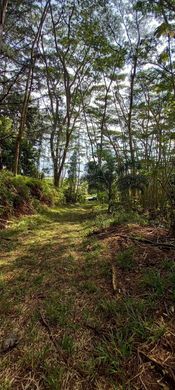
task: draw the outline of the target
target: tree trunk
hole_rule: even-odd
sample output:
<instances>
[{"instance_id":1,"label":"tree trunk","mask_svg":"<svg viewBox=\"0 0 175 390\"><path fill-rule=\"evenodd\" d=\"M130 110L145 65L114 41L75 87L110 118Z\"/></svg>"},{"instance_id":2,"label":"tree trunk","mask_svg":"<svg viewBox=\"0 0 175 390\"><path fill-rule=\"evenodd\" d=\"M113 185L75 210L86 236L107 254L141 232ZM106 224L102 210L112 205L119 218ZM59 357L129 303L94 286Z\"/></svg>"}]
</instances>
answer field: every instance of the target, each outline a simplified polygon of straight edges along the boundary
<instances>
[{"instance_id":1,"label":"tree trunk","mask_svg":"<svg viewBox=\"0 0 175 390\"><path fill-rule=\"evenodd\" d=\"M33 75L35 64L36 59L35 54L35 49L38 48L40 36L41 36L42 29L47 13L49 0L47 0L43 11L41 17L38 29L32 43L30 55L30 64L26 82L24 98L22 107L21 114L19 129L16 141L15 155L14 170L14 175L16 176L18 172L19 161L20 155L20 148L23 135L25 126L28 108L32 86L33 80Z\"/></svg>"},{"instance_id":2,"label":"tree trunk","mask_svg":"<svg viewBox=\"0 0 175 390\"><path fill-rule=\"evenodd\" d=\"M0 53L2 50L2 45L3 37L3 33L5 21L6 12L7 10L8 0L1 0L0 3Z\"/></svg>"}]
</instances>

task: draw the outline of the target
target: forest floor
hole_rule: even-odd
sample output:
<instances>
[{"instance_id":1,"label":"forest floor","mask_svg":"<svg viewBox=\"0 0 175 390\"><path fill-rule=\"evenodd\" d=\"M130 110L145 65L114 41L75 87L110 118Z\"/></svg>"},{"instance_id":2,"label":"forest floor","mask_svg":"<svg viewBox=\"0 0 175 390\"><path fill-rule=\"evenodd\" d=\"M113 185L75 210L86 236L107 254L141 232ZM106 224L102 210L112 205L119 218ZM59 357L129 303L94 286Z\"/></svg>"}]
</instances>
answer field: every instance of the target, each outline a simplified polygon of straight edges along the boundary
<instances>
[{"instance_id":1,"label":"forest floor","mask_svg":"<svg viewBox=\"0 0 175 390\"><path fill-rule=\"evenodd\" d=\"M93 231L95 227L95 206L88 205L54 209L45 209L39 214L22 218L0 233L0 245L1 249L0 266L0 390L26 390L45 389L58 390L95 390L139 389L149 390L160 389L175 389L175 253L173 241L166 229L146 225L132 224L124 224Z\"/></svg>"}]
</instances>

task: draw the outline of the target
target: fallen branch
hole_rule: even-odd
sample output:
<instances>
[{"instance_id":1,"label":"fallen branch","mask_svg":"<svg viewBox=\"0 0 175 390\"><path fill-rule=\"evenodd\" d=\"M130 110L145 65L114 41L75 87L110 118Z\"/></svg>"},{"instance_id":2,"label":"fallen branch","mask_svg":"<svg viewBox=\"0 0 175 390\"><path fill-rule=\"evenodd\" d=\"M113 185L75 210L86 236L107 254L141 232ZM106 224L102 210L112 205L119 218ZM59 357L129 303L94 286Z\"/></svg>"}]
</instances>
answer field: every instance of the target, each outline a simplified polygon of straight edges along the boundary
<instances>
[{"instance_id":1,"label":"fallen branch","mask_svg":"<svg viewBox=\"0 0 175 390\"><path fill-rule=\"evenodd\" d=\"M87 325L85 322L84 327L89 329L92 330L97 337L104 338L107 340L110 340L110 335L105 332L107 331L103 328L98 328L92 325L88 324Z\"/></svg>"},{"instance_id":2,"label":"fallen branch","mask_svg":"<svg viewBox=\"0 0 175 390\"><path fill-rule=\"evenodd\" d=\"M114 264L112 264L112 285L114 293L117 291L117 272L116 268Z\"/></svg>"},{"instance_id":3,"label":"fallen branch","mask_svg":"<svg viewBox=\"0 0 175 390\"><path fill-rule=\"evenodd\" d=\"M55 340L53 336L52 332L46 320L41 312L40 313L40 320L41 324L45 327L49 335L50 339L54 346L57 352L58 352L58 345ZM59 351L60 353L60 350Z\"/></svg>"},{"instance_id":4,"label":"fallen branch","mask_svg":"<svg viewBox=\"0 0 175 390\"><path fill-rule=\"evenodd\" d=\"M1 237L2 240L9 241L13 241L13 238L3 237ZM16 241L18 241L17 239Z\"/></svg>"},{"instance_id":5,"label":"fallen branch","mask_svg":"<svg viewBox=\"0 0 175 390\"><path fill-rule=\"evenodd\" d=\"M130 236L125 236L128 238L134 241L138 241L141 242L155 246L160 246L164 247L168 249L172 249L171 248L175 249L175 245L174 244L170 244L162 242L157 242L142 238L138 238Z\"/></svg>"},{"instance_id":6,"label":"fallen branch","mask_svg":"<svg viewBox=\"0 0 175 390\"><path fill-rule=\"evenodd\" d=\"M156 246L160 246L169 249L175 249L175 245L170 243L158 242L152 241L148 239L144 238L134 237L130 235L125 235L117 233L113 235L116 236L129 240L131 240L136 241L151 245ZM116 230L110 230L112 231L104 232L99 232L99 231L94 233L94 234L99 236L99 238L102 238L106 236L110 236L108 235L111 234L115 233Z\"/></svg>"},{"instance_id":7,"label":"fallen branch","mask_svg":"<svg viewBox=\"0 0 175 390\"><path fill-rule=\"evenodd\" d=\"M13 223L13 221L0 218L0 222L11 223Z\"/></svg>"},{"instance_id":8,"label":"fallen branch","mask_svg":"<svg viewBox=\"0 0 175 390\"><path fill-rule=\"evenodd\" d=\"M115 233L116 232L116 228L114 229L112 229L109 231L102 232L98 230L96 231L91 232L87 235L89 236L98 235L102 236L107 235L110 233Z\"/></svg>"},{"instance_id":9,"label":"fallen branch","mask_svg":"<svg viewBox=\"0 0 175 390\"><path fill-rule=\"evenodd\" d=\"M175 375L172 369L166 364L158 362L155 358L148 355L143 351L142 350L138 350L138 354L143 356L147 361L151 361L157 368L159 371L163 372L164 375L171 380L172 383L172 380L174 385L175 383Z\"/></svg>"}]
</instances>

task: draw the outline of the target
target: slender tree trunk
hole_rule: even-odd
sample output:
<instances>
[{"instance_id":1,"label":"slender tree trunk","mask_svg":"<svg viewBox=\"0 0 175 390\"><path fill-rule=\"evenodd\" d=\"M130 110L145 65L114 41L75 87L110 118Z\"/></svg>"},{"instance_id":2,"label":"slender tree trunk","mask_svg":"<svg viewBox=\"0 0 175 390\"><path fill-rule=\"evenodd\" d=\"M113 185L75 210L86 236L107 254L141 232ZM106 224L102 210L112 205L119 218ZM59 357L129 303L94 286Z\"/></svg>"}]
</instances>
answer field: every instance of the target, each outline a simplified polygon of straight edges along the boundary
<instances>
[{"instance_id":1,"label":"slender tree trunk","mask_svg":"<svg viewBox=\"0 0 175 390\"><path fill-rule=\"evenodd\" d=\"M130 152L132 167L131 171L134 176L136 174L135 157L134 145L133 140L132 121L133 108L134 96L134 90L136 75L139 55L138 50L140 46L140 29L139 24L137 10L136 12L136 18L137 34L138 34L136 46L134 50L133 57L133 62L131 71L130 82L130 98L129 103L128 122L128 130L129 142Z\"/></svg>"},{"instance_id":2,"label":"slender tree trunk","mask_svg":"<svg viewBox=\"0 0 175 390\"><path fill-rule=\"evenodd\" d=\"M19 129L18 134L16 140L15 156L14 169L14 175L17 175L18 171L19 162L20 154L20 148L23 135L25 127L27 114L28 110L28 106L30 98L33 80L33 75L35 64L36 59L35 54L35 49L38 48L39 40L41 35L42 29L47 13L49 1L47 0L43 11L41 17L38 29L33 41L31 48L30 57L30 63L26 82L24 98L21 113Z\"/></svg>"},{"instance_id":3,"label":"slender tree trunk","mask_svg":"<svg viewBox=\"0 0 175 390\"><path fill-rule=\"evenodd\" d=\"M132 117L133 107L134 89L134 84L136 75L137 63L137 55L134 56L133 68L131 72L130 89L130 99L129 103L128 122L128 128L129 144L131 160L132 168L131 170L134 176L136 174L135 161L135 156L133 140L132 127Z\"/></svg>"},{"instance_id":4,"label":"slender tree trunk","mask_svg":"<svg viewBox=\"0 0 175 390\"><path fill-rule=\"evenodd\" d=\"M100 131L101 129L100 140L100 148L98 160L99 160L99 166L101 166L102 161L103 145L104 133L106 121L106 117L108 101L108 94L112 83L112 79L107 87L106 85L106 90L104 102L104 108L102 117Z\"/></svg>"},{"instance_id":5,"label":"slender tree trunk","mask_svg":"<svg viewBox=\"0 0 175 390\"><path fill-rule=\"evenodd\" d=\"M0 52L2 51L3 35L4 26L5 22L5 18L8 4L8 0L0 0Z\"/></svg>"},{"instance_id":6,"label":"slender tree trunk","mask_svg":"<svg viewBox=\"0 0 175 390\"><path fill-rule=\"evenodd\" d=\"M62 172L64 167L64 165L67 155L70 139L71 133L68 133L67 136L65 147L63 153L62 159L58 170L57 177L57 187L61 186L60 185Z\"/></svg>"}]
</instances>

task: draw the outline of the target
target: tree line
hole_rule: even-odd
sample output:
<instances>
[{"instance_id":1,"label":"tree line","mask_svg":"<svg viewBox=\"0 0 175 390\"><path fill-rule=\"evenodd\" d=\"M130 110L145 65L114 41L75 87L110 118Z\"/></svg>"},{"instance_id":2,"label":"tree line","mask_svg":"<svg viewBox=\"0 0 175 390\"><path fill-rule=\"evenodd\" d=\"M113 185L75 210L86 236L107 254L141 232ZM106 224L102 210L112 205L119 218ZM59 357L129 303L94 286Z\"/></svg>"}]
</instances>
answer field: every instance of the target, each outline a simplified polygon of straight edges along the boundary
<instances>
[{"instance_id":1,"label":"tree line","mask_svg":"<svg viewBox=\"0 0 175 390\"><path fill-rule=\"evenodd\" d=\"M174 52L175 24L174 26L175 4L173 0L130 1L126 0L48 0L39 2L35 0L2 0L0 18L0 169L8 169L16 175L19 173L31 176L41 175L41 163L48 154L46 170L52 167L55 187L61 187L65 176L70 178L70 188L68 198L76 200L77 189L82 179L82 167L86 165L84 176L88 182L90 191L96 191L108 201L109 207L119 199L123 204L164 211L171 216L175 198L174 153L175 142L174 117L175 97Z\"/></svg>"}]
</instances>

